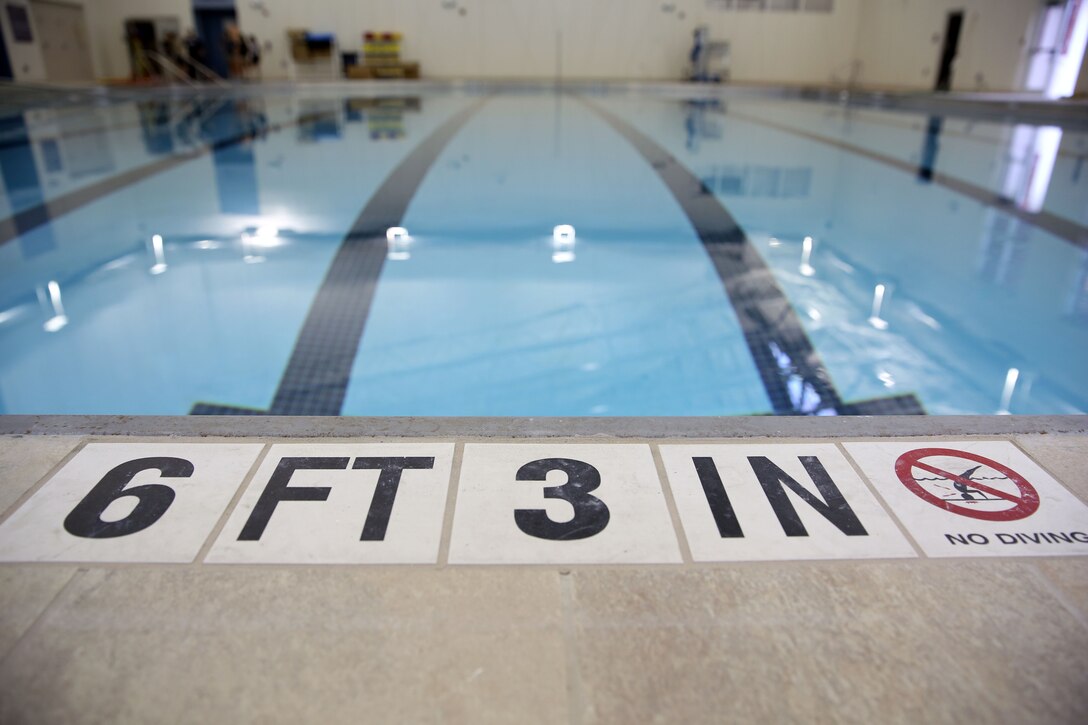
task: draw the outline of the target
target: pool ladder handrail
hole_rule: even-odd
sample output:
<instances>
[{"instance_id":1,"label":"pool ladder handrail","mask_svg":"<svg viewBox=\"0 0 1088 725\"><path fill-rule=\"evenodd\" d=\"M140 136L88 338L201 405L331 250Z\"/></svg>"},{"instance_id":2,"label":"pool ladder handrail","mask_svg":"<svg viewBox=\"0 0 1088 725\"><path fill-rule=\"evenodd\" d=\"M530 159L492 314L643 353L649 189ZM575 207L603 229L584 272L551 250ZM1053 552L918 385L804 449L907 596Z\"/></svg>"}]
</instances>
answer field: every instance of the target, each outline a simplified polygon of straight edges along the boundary
<instances>
[{"instance_id":1,"label":"pool ladder handrail","mask_svg":"<svg viewBox=\"0 0 1088 725\"><path fill-rule=\"evenodd\" d=\"M172 60L157 50L144 49L145 57L155 62L170 75L191 87L198 87L194 80ZM230 85L208 68L186 55L185 60L189 63L202 75L208 80L217 85L226 88Z\"/></svg>"}]
</instances>

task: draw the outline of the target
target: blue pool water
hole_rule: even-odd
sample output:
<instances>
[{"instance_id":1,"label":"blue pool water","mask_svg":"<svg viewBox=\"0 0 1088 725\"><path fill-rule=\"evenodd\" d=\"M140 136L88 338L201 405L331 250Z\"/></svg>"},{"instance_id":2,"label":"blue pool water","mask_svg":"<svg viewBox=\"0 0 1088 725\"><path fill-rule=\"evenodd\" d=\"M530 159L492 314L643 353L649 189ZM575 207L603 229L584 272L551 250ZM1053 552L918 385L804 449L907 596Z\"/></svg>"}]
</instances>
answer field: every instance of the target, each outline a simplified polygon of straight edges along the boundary
<instances>
[{"instance_id":1,"label":"blue pool water","mask_svg":"<svg viewBox=\"0 0 1088 725\"><path fill-rule=\"evenodd\" d=\"M179 96L26 111L0 119L0 413L459 415L690 415L908 413L1084 413L1088 409L1088 136L1082 128L1037 127L736 93L709 100L655 92L424 90L394 93L331 86ZM557 224L575 228L573 243L553 238ZM389 227L404 227L409 240L386 239Z\"/></svg>"}]
</instances>

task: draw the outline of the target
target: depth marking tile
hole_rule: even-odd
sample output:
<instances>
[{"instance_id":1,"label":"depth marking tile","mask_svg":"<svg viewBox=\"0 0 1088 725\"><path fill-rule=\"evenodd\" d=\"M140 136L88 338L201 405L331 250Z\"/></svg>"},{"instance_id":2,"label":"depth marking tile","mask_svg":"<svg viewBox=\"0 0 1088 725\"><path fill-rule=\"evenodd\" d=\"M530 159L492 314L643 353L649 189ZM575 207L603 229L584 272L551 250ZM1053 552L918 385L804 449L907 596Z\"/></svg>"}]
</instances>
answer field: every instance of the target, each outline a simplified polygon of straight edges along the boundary
<instances>
[{"instance_id":1,"label":"depth marking tile","mask_svg":"<svg viewBox=\"0 0 1088 725\"><path fill-rule=\"evenodd\" d=\"M682 559L649 446L644 444L465 444L449 554L450 564L680 563Z\"/></svg>"},{"instance_id":2,"label":"depth marking tile","mask_svg":"<svg viewBox=\"0 0 1088 725\"><path fill-rule=\"evenodd\" d=\"M209 563L433 563L437 562L454 448L454 443L385 443L363 444L280 444L272 447L207 556Z\"/></svg>"},{"instance_id":3,"label":"depth marking tile","mask_svg":"<svg viewBox=\"0 0 1088 725\"><path fill-rule=\"evenodd\" d=\"M833 443L810 444L727 444L661 445L660 450L688 543L695 561L725 561L915 557L915 551Z\"/></svg>"},{"instance_id":4,"label":"depth marking tile","mask_svg":"<svg viewBox=\"0 0 1088 725\"><path fill-rule=\"evenodd\" d=\"M1062 486L1011 443L1003 441L936 441L930 442L881 441L844 443L845 447L925 552L932 556L1015 556L1088 554L1088 507Z\"/></svg>"},{"instance_id":5,"label":"depth marking tile","mask_svg":"<svg viewBox=\"0 0 1088 725\"><path fill-rule=\"evenodd\" d=\"M261 450L262 444L91 443L78 453L0 527L0 561L135 562L187 563L194 559Z\"/></svg>"}]
</instances>

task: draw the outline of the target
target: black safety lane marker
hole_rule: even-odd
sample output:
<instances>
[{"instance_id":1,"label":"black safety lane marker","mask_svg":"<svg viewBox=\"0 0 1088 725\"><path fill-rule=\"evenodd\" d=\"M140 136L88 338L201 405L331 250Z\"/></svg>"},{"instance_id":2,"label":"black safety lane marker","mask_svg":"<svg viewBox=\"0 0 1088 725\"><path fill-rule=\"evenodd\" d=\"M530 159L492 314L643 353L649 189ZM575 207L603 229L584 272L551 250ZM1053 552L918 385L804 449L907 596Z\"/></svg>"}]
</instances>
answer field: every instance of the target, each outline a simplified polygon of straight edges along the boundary
<instances>
[{"instance_id":1,"label":"black safety lane marker","mask_svg":"<svg viewBox=\"0 0 1088 725\"><path fill-rule=\"evenodd\" d=\"M1047 211L1033 212L1018 207L1014 200L964 180L938 172L927 179L940 186L1028 223L1080 248L1088 248L1088 228L1075 222ZM914 164L836 139L784 125L765 118L761 118L730 110L726 116L828 145L912 175L918 174L918 164Z\"/></svg>"},{"instance_id":2,"label":"black safety lane marker","mask_svg":"<svg viewBox=\"0 0 1088 725\"><path fill-rule=\"evenodd\" d=\"M344 238L315 297L267 414L274 415L339 415L373 298L388 250L387 228L399 226L409 204L430 168L450 140L487 101L486 96L453 115L426 138L396 167L370 199ZM197 415L261 414L266 412L215 404L197 403L190 412Z\"/></svg>"},{"instance_id":3,"label":"black safety lane marker","mask_svg":"<svg viewBox=\"0 0 1088 725\"><path fill-rule=\"evenodd\" d=\"M124 172L57 197L20 211L9 217L0 220L0 245L52 221L58 217L76 210L108 195L187 162L246 141L258 139L266 133L274 133L293 126L314 122L332 113L325 113L318 116L313 115L294 120L270 124L258 133L249 130L208 144L193 150L176 154Z\"/></svg>"},{"instance_id":4,"label":"black safety lane marker","mask_svg":"<svg viewBox=\"0 0 1088 725\"><path fill-rule=\"evenodd\" d=\"M587 99L579 99L627 139L654 169L684 211L714 265L736 314L754 362L776 414L800 414L835 411L846 408L787 298L745 232L712 192L666 150L622 119Z\"/></svg>"}]
</instances>

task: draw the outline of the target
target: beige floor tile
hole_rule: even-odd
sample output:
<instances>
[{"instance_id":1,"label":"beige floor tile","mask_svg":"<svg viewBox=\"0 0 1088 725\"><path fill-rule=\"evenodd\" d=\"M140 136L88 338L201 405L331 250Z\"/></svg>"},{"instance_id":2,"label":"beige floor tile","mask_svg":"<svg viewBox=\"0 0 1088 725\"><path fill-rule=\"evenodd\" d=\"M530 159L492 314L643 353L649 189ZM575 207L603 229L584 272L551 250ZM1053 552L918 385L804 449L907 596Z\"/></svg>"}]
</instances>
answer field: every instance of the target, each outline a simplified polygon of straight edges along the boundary
<instances>
[{"instance_id":1,"label":"beige floor tile","mask_svg":"<svg viewBox=\"0 0 1088 725\"><path fill-rule=\"evenodd\" d=\"M1078 609L1084 621L1088 621L1088 557L1070 557L1072 558L1039 560L1037 564L1047 578L1061 593L1067 602Z\"/></svg>"},{"instance_id":2,"label":"beige floor tile","mask_svg":"<svg viewBox=\"0 0 1088 725\"><path fill-rule=\"evenodd\" d=\"M1059 481L1084 501L1088 502L1088 468L1084 463L1088 456L1088 436L1080 435L1032 435L1019 437L1015 440L1039 463L1057 477Z\"/></svg>"},{"instance_id":3,"label":"beige floor tile","mask_svg":"<svg viewBox=\"0 0 1088 725\"><path fill-rule=\"evenodd\" d=\"M83 571L30 635L21 641L0 668L0 722L560 722L567 717L565 660L557 574L544 570L501 571L255 569L206 567L202 569L124 569Z\"/></svg>"},{"instance_id":4,"label":"beige floor tile","mask_svg":"<svg viewBox=\"0 0 1088 725\"><path fill-rule=\"evenodd\" d=\"M77 436L1 436L0 441L0 515L6 512L8 508L78 444L81 439Z\"/></svg>"},{"instance_id":5,"label":"beige floor tile","mask_svg":"<svg viewBox=\"0 0 1088 725\"><path fill-rule=\"evenodd\" d=\"M0 569L0 660L28 629L69 580L75 571L74 567L53 567L14 565L2 565Z\"/></svg>"},{"instance_id":6,"label":"beige floor tile","mask_svg":"<svg viewBox=\"0 0 1088 725\"><path fill-rule=\"evenodd\" d=\"M1088 631L1054 598L1043 590L1024 562L942 562L802 565L688 569L579 571L572 574L575 628L584 722L1034 722L1085 722L1088 715L1084 678L1088 665Z\"/></svg>"}]
</instances>

